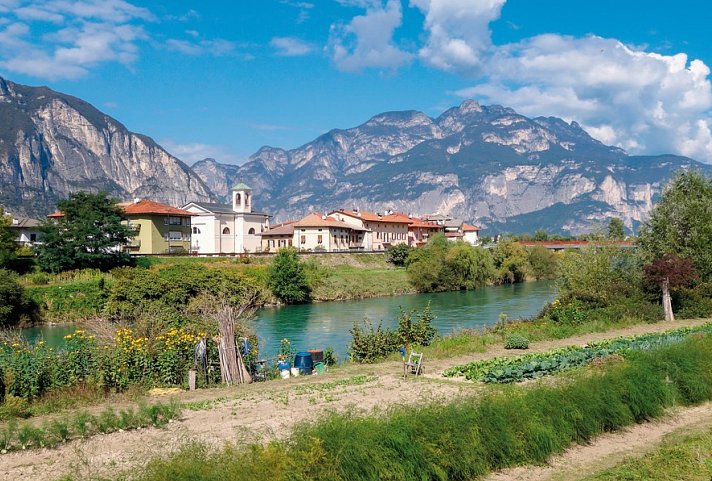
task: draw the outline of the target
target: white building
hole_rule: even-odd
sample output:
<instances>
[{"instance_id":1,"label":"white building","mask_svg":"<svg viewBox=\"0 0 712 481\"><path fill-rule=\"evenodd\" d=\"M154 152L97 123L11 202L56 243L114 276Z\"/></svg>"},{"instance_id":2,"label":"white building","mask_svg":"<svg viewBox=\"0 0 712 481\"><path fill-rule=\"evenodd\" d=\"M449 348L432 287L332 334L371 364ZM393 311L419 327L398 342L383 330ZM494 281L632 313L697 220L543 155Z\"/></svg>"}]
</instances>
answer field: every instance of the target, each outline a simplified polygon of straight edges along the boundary
<instances>
[{"instance_id":1,"label":"white building","mask_svg":"<svg viewBox=\"0 0 712 481\"><path fill-rule=\"evenodd\" d=\"M6 214L11 218L10 229L15 235L15 241L19 246L32 245L39 241L41 234L39 230L40 222L35 219L14 216L10 214Z\"/></svg>"},{"instance_id":2,"label":"white building","mask_svg":"<svg viewBox=\"0 0 712 481\"><path fill-rule=\"evenodd\" d=\"M252 252L259 252L261 248L261 233L269 229L269 214L252 211L252 189L245 184L239 183L232 188L232 204L228 205L199 202L190 202L182 208L196 215L192 220L192 241L191 252L199 254L238 254Z\"/></svg>"}]
</instances>

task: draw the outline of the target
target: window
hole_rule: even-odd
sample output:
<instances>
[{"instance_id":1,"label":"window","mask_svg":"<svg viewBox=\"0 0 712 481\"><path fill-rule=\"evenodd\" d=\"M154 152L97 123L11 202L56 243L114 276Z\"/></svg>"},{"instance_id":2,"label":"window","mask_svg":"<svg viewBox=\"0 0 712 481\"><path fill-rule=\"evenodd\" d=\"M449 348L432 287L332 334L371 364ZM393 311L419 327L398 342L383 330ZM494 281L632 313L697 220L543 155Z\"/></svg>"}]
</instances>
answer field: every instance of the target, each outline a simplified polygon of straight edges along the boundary
<instances>
[{"instance_id":1,"label":"window","mask_svg":"<svg viewBox=\"0 0 712 481\"><path fill-rule=\"evenodd\" d=\"M292 239L289 239L288 241L288 245L290 246L294 245L292 243Z\"/></svg>"},{"instance_id":2,"label":"window","mask_svg":"<svg viewBox=\"0 0 712 481\"><path fill-rule=\"evenodd\" d=\"M168 217L164 217L164 225L169 225L169 222L170 218Z\"/></svg>"},{"instance_id":3,"label":"window","mask_svg":"<svg viewBox=\"0 0 712 481\"><path fill-rule=\"evenodd\" d=\"M226 227L222 230L222 234L225 235L229 235L230 233L230 229L227 227Z\"/></svg>"},{"instance_id":4,"label":"window","mask_svg":"<svg viewBox=\"0 0 712 481\"><path fill-rule=\"evenodd\" d=\"M171 241L182 241L183 239L183 233L179 231L169 231L168 236L168 240Z\"/></svg>"},{"instance_id":5,"label":"window","mask_svg":"<svg viewBox=\"0 0 712 481\"><path fill-rule=\"evenodd\" d=\"M36 234L32 233L30 235L30 242L36 242L37 236Z\"/></svg>"},{"instance_id":6,"label":"window","mask_svg":"<svg viewBox=\"0 0 712 481\"><path fill-rule=\"evenodd\" d=\"M323 242L323 238L321 234L319 234L317 238L317 240L318 244L322 244Z\"/></svg>"},{"instance_id":7,"label":"window","mask_svg":"<svg viewBox=\"0 0 712 481\"><path fill-rule=\"evenodd\" d=\"M197 227L193 227L192 229L192 233L195 234L200 234L201 232L199 228Z\"/></svg>"},{"instance_id":8,"label":"window","mask_svg":"<svg viewBox=\"0 0 712 481\"><path fill-rule=\"evenodd\" d=\"M172 225L181 225L182 221L182 218L180 217L170 217L169 220L169 224Z\"/></svg>"},{"instance_id":9,"label":"window","mask_svg":"<svg viewBox=\"0 0 712 481\"><path fill-rule=\"evenodd\" d=\"M300 238L301 244L306 244L306 237L305 235L301 235L301 240Z\"/></svg>"},{"instance_id":10,"label":"window","mask_svg":"<svg viewBox=\"0 0 712 481\"><path fill-rule=\"evenodd\" d=\"M253 235L255 234L255 230L254 228L250 228L248 232L249 235Z\"/></svg>"},{"instance_id":11,"label":"window","mask_svg":"<svg viewBox=\"0 0 712 481\"><path fill-rule=\"evenodd\" d=\"M240 193L236 193L235 198L235 204L238 206L242 205L241 204L241 195Z\"/></svg>"}]
</instances>

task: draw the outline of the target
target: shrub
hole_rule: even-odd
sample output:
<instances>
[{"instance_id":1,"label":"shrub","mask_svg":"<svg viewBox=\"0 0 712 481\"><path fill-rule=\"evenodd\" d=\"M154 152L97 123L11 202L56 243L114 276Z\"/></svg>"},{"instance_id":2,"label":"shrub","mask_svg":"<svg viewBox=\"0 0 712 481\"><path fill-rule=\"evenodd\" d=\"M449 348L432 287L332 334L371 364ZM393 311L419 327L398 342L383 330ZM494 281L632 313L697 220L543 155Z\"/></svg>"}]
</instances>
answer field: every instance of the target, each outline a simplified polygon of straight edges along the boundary
<instances>
[{"instance_id":1,"label":"shrub","mask_svg":"<svg viewBox=\"0 0 712 481\"><path fill-rule=\"evenodd\" d=\"M430 346L438 331L431 324L435 317L431 314L430 301L420 314L417 314L417 320L413 323L413 316L416 315L416 311L412 309L409 313L400 308L399 324L397 333L398 339L402 345L407 346L411 345Z\"/></svg>"},{"instance_id":2,"label":"shrub","mask_svg":"<svg viewBox=\"0 0 712 481\"><path fill-rule=\"evenodd\" d=\"M283 302L288 304L308 302L311 296L311 289L302 265L299 261L296 249L287 247L279 250L268 270L268 286L277 298Z\"/></svg>"},{"instance_id":3,"label":"shrub","mask_svg":"<svg viewBox=\"0 0 712 481\"><path fill-rule=\"evenodd\" d=\"M513 333L506 336L504 345L505 349L528 349L529 345L529 340L521 334L517 333Z\"/></svg>"},{"instance_id":4,"label":"shrub","mask_svg":"<svg viewBox=\"0 0 712 481\"><path fill-rule=\"evenodd\" d=\"M404 267L406 263L408 257L413 248L406 244L397 244L389 246L386 250L386 261L398 267Z\"/></svg>"},{"instance_id":5,"label":"shrub","mask_svg":"<svg viewBox=\"0 0 712 481\"><path fill-rule=\"evenodd\" d=\"M558 265L557 254L540 245L532 247L528 252L528 259L532 274L536 280L548 279L555 279L557 275Z\"/></svg>"},{"instance_id":6,"label":"shrub","mask_svg":"<svg viewBox=\"0 0 712 481\"><path fill-rule=\"evenodd\" d=\"M374 331L371 321L364 319L361 325L355 322L353 327L350 331L352 338L348 349L352 359L355 361L363 363L372 363L396 351L400 345L400 341L397 333L387 329L382 328L381 322Z\"/></svg>"},{"instance_id":7,"label":"shrub","mask_svg":"<svg viewBox=\"0 0 712 481\"><path fill-rule=\"evenodd\" d=\"M23 287L18 283L16 274L4 269L0 269L0 328L5 328L15 326L21 323L21 321L30 322L34 321L37 316L37 305L27 296Z\"/></svg>"}]
</instances>

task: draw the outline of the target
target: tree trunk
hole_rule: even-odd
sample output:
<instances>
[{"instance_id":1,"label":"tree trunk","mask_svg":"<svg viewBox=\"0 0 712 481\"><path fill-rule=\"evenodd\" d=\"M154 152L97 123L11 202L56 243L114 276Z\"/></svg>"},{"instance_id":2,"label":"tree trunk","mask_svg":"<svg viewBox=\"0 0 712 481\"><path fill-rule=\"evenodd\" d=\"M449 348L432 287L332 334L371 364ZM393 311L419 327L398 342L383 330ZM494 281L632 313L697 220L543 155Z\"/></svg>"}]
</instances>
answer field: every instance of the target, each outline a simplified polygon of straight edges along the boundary
<instances>
[{"instance_id":1,"label":"tree trunk","mask_svg":"<svg viewBox=\"0 0 712 481\"><path fill-rule=\"evenodd\" d=\"M661 286L663 297L663 305L665 317L665 321L674 321L674 315L671 302L671 296L669 286L669 279L665 278L662 283Z\"/></svg>"}]
</instances>

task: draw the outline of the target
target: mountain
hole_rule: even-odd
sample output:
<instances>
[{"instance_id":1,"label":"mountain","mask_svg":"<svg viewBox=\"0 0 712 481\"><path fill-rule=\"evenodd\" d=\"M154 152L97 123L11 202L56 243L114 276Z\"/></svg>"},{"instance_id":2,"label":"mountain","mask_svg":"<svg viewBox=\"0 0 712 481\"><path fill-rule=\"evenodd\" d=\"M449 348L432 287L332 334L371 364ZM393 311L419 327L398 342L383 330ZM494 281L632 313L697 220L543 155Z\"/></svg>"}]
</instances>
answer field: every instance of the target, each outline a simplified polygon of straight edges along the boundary
<instances>
[{"instance_id":1,"label":"mountain","mask_svg":"<svg viewBox=\"0 0 712 481\"><path fill-rule=\"evenodd\" d=\"M381 113L356 128L333 130L302 146L291 150L264 146L240 167L223 165L211 159L197 163L194 170L221 196L227 196L227 187L239 179L254 188L255 202L279 219L293 218L309 212L341 208L380 211L390 210L421 214L439 212L457 216L497 231L532 231L538 228L576 234L589 231L615 216L622 218L630 230L645 218L662 187L676 170L693 168L710 173L710 167L688 158L671 155L649 156L630 156L620 148L605 145L591 137L579 124L552 117L529 118L501 105L483 106L469 100L435 118L416 111Z\"/></svg>"},{"instance_id":2,"label":"mountain","mask_svg":"<svg viewBox=\"0 0 712 481\"><path fill-rule=\"evenodd\" d=\"M105 191L123 200L143 197L179 206L192 200L211 201L216 198L202 180L185 164L171 155L149 137L130 132L120 123L80 99L56 92L46 87L28 87L0 78L0 205L19 215L41 216L54 209L56 201L78 190Z\"/></svg>"}]
</instances>

